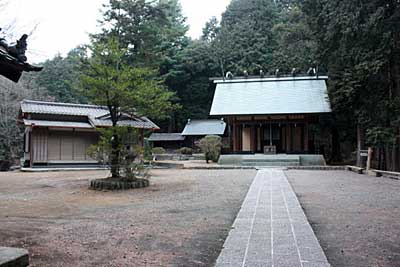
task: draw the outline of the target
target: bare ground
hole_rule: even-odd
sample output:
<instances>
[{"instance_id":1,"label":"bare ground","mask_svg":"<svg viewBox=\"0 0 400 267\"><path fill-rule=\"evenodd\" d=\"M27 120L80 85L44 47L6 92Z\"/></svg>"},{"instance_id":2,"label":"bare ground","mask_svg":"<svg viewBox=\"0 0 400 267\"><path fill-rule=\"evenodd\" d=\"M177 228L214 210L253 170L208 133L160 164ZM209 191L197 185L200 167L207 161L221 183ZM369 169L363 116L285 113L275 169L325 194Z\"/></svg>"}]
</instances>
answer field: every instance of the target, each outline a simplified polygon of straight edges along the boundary
<instances>
[{"instance_id":1,"label":"bare ground","mask_svg":"<svg viewBox=\"0 0 400 267\"><path fill-rule=\"evenodd\" d=\"M199 170L154 170L150 187L122 192L96 192L88 189L89 179L104 178L107 174L103 171L81 172L27 173L14 172L10 173L0 173L0 246L13 246L27 248L30 252L31 266L165 266L212 266L218 256L225 238L255 175L254 170L215 170L211 171Z\"/></svg>"},{"instance_id":2,"label":"bare ground","mask_svg":"<svg viewBox=\"0 0 400 267\"><path fill-rule=\"evenodd\" d=\"M337 267L400 267L400 181L383 178L379 178L342 171L290 171L285 172L300 202L332 266Z\"/></svg>"}]
</instances>

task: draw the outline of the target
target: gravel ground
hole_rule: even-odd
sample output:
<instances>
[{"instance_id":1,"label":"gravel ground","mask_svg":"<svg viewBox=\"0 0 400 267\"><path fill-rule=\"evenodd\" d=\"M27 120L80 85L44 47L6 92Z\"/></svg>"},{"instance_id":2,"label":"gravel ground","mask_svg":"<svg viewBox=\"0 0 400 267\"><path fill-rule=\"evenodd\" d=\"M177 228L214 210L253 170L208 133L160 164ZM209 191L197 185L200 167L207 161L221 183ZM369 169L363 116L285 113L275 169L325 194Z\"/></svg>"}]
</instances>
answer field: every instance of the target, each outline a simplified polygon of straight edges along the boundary
<instances>
[{"instance_id":1,"label":"gravel ground","mask_svg":"<svg viewBox=\"0 0 400 267\"><path fill-rule=\"evenodd\" d=\"M107 173L103 171L79 172L26 173L15 172L0 174L0 246L13 246L27 248L30 252L31 266L108 266L212 266L215 261L256 172L252 170L153 170L150 187L122 192L96 192L87 189L90 179L106 177Z\"/></svg>"},{"instance_id":2,"label":"gravel ground","mask_svg":"<svg viewBox=\"0 0 400 267\"><path fill-rule=\"evenodd\" d=\"M335 267L367 267L400 266L400 181L383 178L379 178L342 171L296 171L292 170L285 172L288 178L327 256L330 263Z\"/></svg>"}]
</instances>

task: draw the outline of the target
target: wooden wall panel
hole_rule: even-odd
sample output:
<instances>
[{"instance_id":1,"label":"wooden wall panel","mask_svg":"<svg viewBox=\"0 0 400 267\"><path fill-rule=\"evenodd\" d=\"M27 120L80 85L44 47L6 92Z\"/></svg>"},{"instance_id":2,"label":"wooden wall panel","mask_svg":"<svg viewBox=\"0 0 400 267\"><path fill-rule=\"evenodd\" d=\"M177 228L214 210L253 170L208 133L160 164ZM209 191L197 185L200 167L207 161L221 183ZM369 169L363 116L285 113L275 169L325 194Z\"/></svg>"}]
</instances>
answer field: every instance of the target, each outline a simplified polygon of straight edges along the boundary
<instances>
[{"instance_id":1,"label":"wooden wall panel","mask_svg":"<svg viewBox=\"0 0 400 267\"><path fill-rule=\"evenodd\" d=\"M61 147L60 149L61 143L61 136L55 132L51 132L50 130L48 140L48 160L61 160Z\"/></svg>"},{"instance_id":2,"label":"wooden wall panel","mask_svg":"<svg viewBox=\"0 0 400 267\"><path fill-rule=\"evenodd\" d=\"M75 135L73 139L73 147L74 145L73 152L73 160L78 161L84 161L86 158L86 148L87 150L86 139L87 139L85 135Z\"/></svg>"},{"instance_id":3,"label":"wooden wall panel","mask_svg":"<svg viewBox=\"0 0 400 267\"><path fill-rule=\"evenodd\" d=\"M33 144L32 148L33 160L34 163L43 163L47 162L47 130L45 129L37 128L33 130L32 135L32 140Z\"/></svg>"},{"instance_id":4,"label":"wooden wall panel","mask_svg":"<svg viewBox=\"0 0 400 267\"><path fill-rule=\"evenodd\" d=\"M61 151L61 160L66 161L72 161L73 159L73 142L74 142L72 134L63 133L61 136L61 143L60 147Z\"/></svg>"}]
</instances>

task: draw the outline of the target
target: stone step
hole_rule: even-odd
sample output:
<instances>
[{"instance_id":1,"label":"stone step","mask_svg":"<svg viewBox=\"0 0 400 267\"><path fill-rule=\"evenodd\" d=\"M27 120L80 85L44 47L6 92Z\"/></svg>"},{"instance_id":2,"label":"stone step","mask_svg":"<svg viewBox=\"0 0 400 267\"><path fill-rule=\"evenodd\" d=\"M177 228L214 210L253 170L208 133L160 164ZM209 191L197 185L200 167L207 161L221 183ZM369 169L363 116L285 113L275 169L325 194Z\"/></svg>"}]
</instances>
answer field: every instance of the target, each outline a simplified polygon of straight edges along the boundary
<instances>
[{"instance_id":1,"label":"stone step","mask_svg":"<svg viewBox=\"0 0 400 267\"><path fill-rule=\"evenodd\" d=\"M243 159L242 162L300 162L300 159L298 158L292 159L294 158L274 158L276 159L270 158L272 159Z\"/></svg>"},{"instance_id":2,"label":"stone step","mask_svg":"<svg viewBox=\"0 0 400 267\"><path fill-rule=\"evenodd\" d=\"M285 166L300 166L300 162L298 161L289 161L283 162L285 161L256 161L258 162L253 161L253 162L248 161L246 162L242 162L241 165L244 166L264 166L269 167L280 166L278 167Z\"/></svg>"},{"instance_id":3,"label":"stone step","mask_svg":"<svg viewBox=\"0 0 400 267\"><path fill-rule=\"evenodd\" d=\"M29 265L29 255L27 250L25 249L16 248L4 247L0 247L0 267L25 267Z\"/></svg>"}]
</instances>

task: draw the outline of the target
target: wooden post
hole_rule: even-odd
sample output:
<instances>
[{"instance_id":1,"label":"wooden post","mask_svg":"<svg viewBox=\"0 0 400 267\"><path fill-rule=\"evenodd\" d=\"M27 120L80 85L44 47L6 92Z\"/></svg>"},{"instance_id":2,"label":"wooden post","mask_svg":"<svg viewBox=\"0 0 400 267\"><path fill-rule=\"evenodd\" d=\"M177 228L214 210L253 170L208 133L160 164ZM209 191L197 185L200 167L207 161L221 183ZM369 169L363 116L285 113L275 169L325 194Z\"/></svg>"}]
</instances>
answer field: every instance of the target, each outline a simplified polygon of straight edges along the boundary
<instances>
[{"instance_id":1,"label":"wooden post","mask_svg":"<svg viewBox=\"0 0 400 267\"><path fill-rule=\"evenodd\" d=\"M33 124L29 132L29 145L30 161L30 168L34 167L33 166L33 141L32 143L33 135L33 130L34 126Z\"/></svg>"},{"instance_id":2,"label":"wooden post","mask_svg":"<svg viewBox=\"0 0 400 267\"><path fill-rule=\"evenodd\" d=\"M304 151L307 152L308 152L309 148L308 147L308 138L309 140L308 131L308 125L309 127L308 121L308 117L306 117L305 120L304 129L303 127L304 131Z\"/></svg>"},{"instance_id":3,"label":"wooden post","mask_svg":"<svg viewBox=\"0 0 400 267\"><path fill-rule=\"evenodd\" d=\"M370 169L371 165L371 160L373 151L371 147L369 147L368 150L367 164L366 168L367 174Z\"/></svg>"},{"instance_id":4,"label":"wooden post","mask_svg":"<svg viewBox=\"0 0 400 267\"><path fill-rule=\"evenodd\" d=\"M270 144L268 145L272 146L273 144L272 128L272 119L270 118L269 117L270 121L269 128L270 126L269 130L269 134Z\"/></svg>"},{"instance_id":5,"label":"wooden post","mask_svg":"<svg viewBox=\"0 0 400 267\"><path fill-rule=\"evenodd\" d=\"M292 151L292 130L290 124L291 123L287 123L287 128L286 139L287 137L286 141L287 141L286 145L287 147L286 152L287 154Z\"/></svg>"},{"instance_id":6,"label":"wooden post","mask_svg":"<svg viewBox=\"0 0 400 267\"><path fill-rule=\"evenodd\" d=\"M232 128L232 142L233 140L232 145L233 147L232 148L233 152L236 152L237 150L237 130L236 123L237 122L233 121Z\"/></svg>"}]
</instances>

